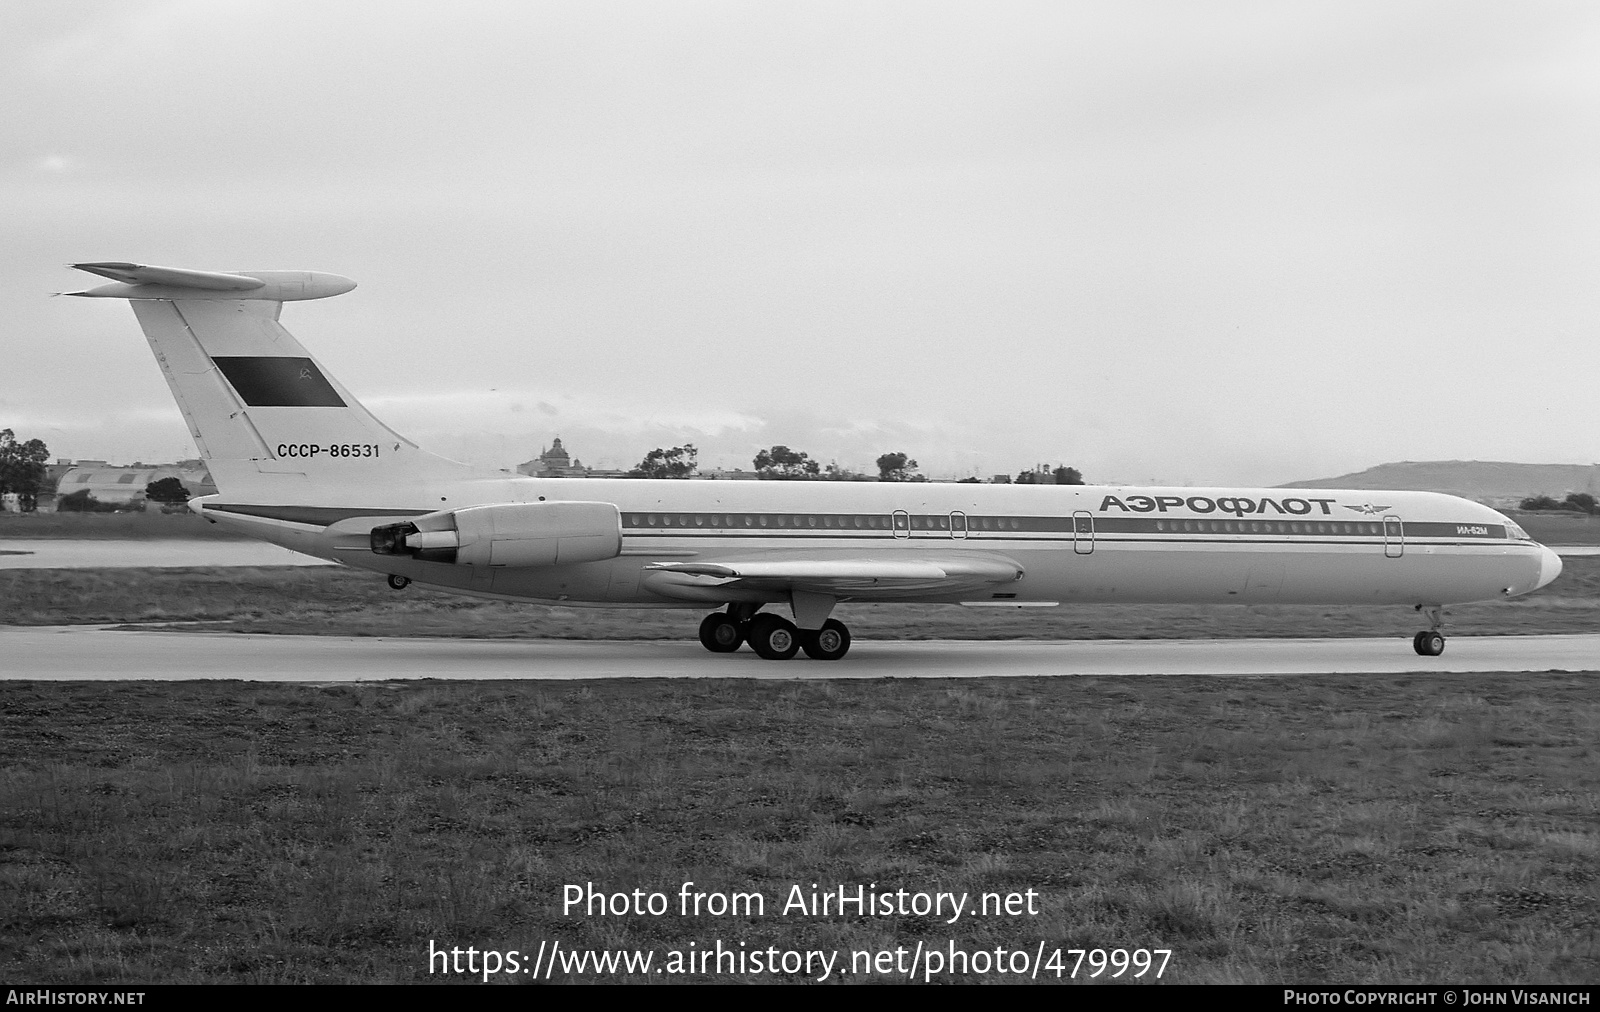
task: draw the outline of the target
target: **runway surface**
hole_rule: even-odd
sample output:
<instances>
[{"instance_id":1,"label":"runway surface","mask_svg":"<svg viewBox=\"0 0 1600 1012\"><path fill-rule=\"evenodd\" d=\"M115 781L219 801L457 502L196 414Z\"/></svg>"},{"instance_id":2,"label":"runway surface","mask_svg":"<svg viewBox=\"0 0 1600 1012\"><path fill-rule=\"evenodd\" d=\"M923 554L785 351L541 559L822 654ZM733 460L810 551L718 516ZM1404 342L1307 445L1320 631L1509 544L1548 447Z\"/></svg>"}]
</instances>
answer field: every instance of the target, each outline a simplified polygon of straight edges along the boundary
<instances>
[{"instance_id":1,"label":"runway surface","mask_svg":"<svg viewBox=\"0 0 1600 1012\"><path fill-rule=\"evenodd\" d=\"M337 682L388 679L532 679L732 677L774 679L821 678L1201 675L1232 676L1341 673L1362 674L1579 671L1600 671L1600 635L1452 637L1442 658L1419 658L1404 638L1176 640L980 641L856 641L846 659L831 663L808 660L803 654L787 662L762 661L747 649L731 655L712 655L693 641L471 640L462 639L316 637L125 631L94 627L0 627L0 678L55 680L164 680L231 679L288 682Z\"/></svg>"}]
</instances>

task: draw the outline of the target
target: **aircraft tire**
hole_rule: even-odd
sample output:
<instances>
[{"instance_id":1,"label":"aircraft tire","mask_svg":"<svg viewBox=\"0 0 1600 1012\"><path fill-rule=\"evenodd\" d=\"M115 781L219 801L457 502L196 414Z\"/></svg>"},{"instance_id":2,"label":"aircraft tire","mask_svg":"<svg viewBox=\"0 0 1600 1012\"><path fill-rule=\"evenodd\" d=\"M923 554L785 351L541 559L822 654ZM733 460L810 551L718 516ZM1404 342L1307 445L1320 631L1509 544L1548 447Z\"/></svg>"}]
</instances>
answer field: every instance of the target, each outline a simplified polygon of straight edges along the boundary
<instances>
[{"instance_id":1,"label":"aircraft tire","mask_svg":"<svg viewBox=\"0 0 1600 1012\"><path fill-rule=\"evenodd\" d=\"M800 645L810 659L833 661L843 658L848 651L851 643L851 636L846 626L834 619L828 619L819 631L800 631Z\"/></svg>"},{"instance_id":2,"label":"aircraft tire","mask_svg":"<svg viewBox=\"0 0 1600 1012\"><path fill-rule=\"evenodd\" d=\"M740 625L724 612L718 612L707 616L699 626L699 639L703 646L711 652L728 653L737 651L746 638Z\"/></svg>"},{"instance_id":3,"label":"aircraft tire","mask_svg":"<svg viewBox=\"0 0 1600 1012\"><path fill-rule=\"evenodd\" d=\"M1444 652L1445 638L1436 631L1423 631L1415 634L1413 643L1416 653L1422 656L1440 656Z\"/></svg>"},{"instance_id":4,"label":"aircraft tire","mask_svg":"<svg viewBox=\"0 0 1600 1012\"><path fill-rule=\"evenodd\" d=\"M408 586L412 581L408 578L404 576L390 574L387 579L387 583L393 590L401 590Z\"/></svg>"},{"instance_id":5,"label":"aircraft tire","mask_svg":"<svg viewBox=\"0 0 1600 1012\"><path fill-rule=\"evenodd\" d=\"M792 658L799 650L801 643L800 631L789 621L773 614L758 614L749 623L746 634L752 648L761 658L769 660L786 660Z\"/></svg>"}]
</instances>

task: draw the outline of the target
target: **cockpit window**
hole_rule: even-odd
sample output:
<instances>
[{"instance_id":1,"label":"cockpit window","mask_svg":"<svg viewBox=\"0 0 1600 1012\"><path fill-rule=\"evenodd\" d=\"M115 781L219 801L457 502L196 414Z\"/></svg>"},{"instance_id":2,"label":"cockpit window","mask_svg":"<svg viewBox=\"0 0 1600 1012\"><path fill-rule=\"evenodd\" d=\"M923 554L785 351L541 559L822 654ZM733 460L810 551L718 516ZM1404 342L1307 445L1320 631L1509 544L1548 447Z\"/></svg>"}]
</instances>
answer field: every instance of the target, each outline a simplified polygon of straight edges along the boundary
<instances>
[{"instance_id":1,"label":"cockpit window","mask_svg":"<svg viewBox=\"0 0 1600 1012\"><path fill-rule=\"evenodd\" d=\"M1505 525L1508 537L1512 539L1528 541L1534 540L1522 528L1514 523L1508 521Z\"/></svg>"}]
</instances>

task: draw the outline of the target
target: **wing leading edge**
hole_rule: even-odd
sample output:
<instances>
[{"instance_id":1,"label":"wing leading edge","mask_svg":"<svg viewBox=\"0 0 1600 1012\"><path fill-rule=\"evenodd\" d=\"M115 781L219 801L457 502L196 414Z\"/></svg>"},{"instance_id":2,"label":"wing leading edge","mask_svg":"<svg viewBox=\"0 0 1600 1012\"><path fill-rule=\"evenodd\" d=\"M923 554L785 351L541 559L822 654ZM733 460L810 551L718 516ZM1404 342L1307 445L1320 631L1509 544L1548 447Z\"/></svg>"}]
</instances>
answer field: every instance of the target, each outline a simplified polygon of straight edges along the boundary
<instances>
[{"instance_id":1,"label":"wing leading edge","mask_svg":"<svg viewBox=\"0 0 1600 1012\"><path fill-rule=\"evenodd\" d=\"M958 556L905 559L854 558L833 559L765 557L746 561L728 560L713 562L661 562L645 565L644 585L658 594L683 600L706 601L739 599L749 595L769 598L798 592L859 599L893 595L900 598L910 595L933 597L966 592L980 587L1014 582L1024 575L1023 567L1011 559L999 555L964 553Z\"/></svg>"}]
</instances>

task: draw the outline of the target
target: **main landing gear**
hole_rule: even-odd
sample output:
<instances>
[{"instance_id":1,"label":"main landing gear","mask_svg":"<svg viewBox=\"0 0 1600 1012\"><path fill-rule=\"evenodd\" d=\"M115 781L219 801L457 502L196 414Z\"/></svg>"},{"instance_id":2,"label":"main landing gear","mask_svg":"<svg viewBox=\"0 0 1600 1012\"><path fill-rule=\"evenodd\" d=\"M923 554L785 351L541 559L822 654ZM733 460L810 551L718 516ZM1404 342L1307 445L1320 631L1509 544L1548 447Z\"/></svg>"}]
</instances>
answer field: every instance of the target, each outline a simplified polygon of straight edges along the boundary
<instances>
[{"instance_id":1,"label":"main landing gear","mask_svg":"<svg viewBox=\"0 0 1600 1012\"><path fill-rule=\"evenodd\" d=\"M811 658L819 660L839 660L848 652L851 641L850 633L843 623L830 618L817 630L804 630L777 614L759 613L746 605L708 615L699 626L700 642L711 652L731 653L747 642L758 656L768 660L787 660L802 650Z\"/></svg>"},{"instance_id":2,"label":"main landing gear","mask_svg":"<svg viewBox=\"0 0 1600 1012\"><path fill-rule=\"evenodd\" d=\"M1416 653L1422 656L1439 656L1444 652L1445 638L1439 630L1442 624L1442 608L1437 606L1428 606L1418 605L1415 610L1425 613L1430 623L1430 628L1416 633L1413 638L1413 647Z\"/></svg>"}]
</instances>

